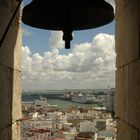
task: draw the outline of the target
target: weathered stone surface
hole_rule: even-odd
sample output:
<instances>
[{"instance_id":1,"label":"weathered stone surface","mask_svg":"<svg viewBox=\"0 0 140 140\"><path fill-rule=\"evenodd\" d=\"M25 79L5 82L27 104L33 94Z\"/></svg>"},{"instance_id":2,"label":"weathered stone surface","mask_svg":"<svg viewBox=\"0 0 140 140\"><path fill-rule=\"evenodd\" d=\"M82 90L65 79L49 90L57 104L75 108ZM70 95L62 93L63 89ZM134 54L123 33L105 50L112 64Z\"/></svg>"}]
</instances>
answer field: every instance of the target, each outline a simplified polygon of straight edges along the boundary
<instances>
[{"instance_id":1,"label":"weathered stone surface","mask_svg":"<svg viewBox=\"0 0 140 140\"><path fill-rule=\"evenodd\" d=\"M0 82L3 84L0 84L0 108L1 112L0 123L0 128L1 128L12 122L13 122L18 119L21 118L22 114L21 116L21 73L18 71L14 71L10 69L0 65ZM0 140L9 140L13 139L14 140L18 140L20 137L20 127L19 123L16 123L10 127L5 127L1 133L0 134ZM13 133L12 131L13 129Z\"/></svg>"},{"instance_id":2,"label":"weathered stone surface","mask_svg":"<svg viewBox=\"0 0 140 140\"><path fill-rule=\"evenodd\" d=\"M124 120L128 123L136 127L136 128L140 128L140 92L140 75L139 77L140 69L140 60L138 60L134 62L129 64L124 67L120 68L116 73L116 114L120 119ZM117 125L117 127L123 127L118 125ZM120 140L122 139L117 139Z\"/></svg>"},{"instance_id":3,"label":"weathered stone surface","mask_svg":"<svg viewBox=\"0 0 140 140\"><path fill-rule=\"evenodd\" d=\"M0 109L1 113L0 120L0 128L2 128L8 124L11 123L12 119L12 100L11 93L12 95L11 86L11 73L9 69L4 67L0 65L0 84L1 82L0 87ZM11 131L10 128L5 128L5 130L4 128L2 132L1 130L0 136L0 140L5 139L3 140L7 140L8 136L9 138L11 134L11 132L7 133L9 131Z\"/></svg>"},{"instance_id":4,"label":"weathered stone surface","mask_svg":"<svg viewBox=\"0 0 140 140\"><path fill-rule=\"evenodd\" d=\"M2 47L0 47L0 63L1 63L9 67L21 70L21 65L18 63L22 63L20 62L21 58L21 53L18 52L21 52L21 30L19 30L19 19L18 21L19 17L19 12L20 14L19 10L11 25L7 35L6 36L4 41L2 45ZM5 5L1 6L0 7L1 18L0 19L0 38L2 38L4 32L13 14L13 13L14 12L8 9L9 6L6 6L6 4L9 2L5 1ZM17 6L17 2L13 2L8 1L13 5L16 3ZM12 10L15 10L15 7L16 6L10 6L12 7L14 7L14 9ZM14 59L17 60L17 61L14 61ZM17 62L18 60L19 62Z\"/></svg>"},{"instance_id":5,"label":"weathered stone surface","mask_svg":"<svg viewBox=\"0 0 140 140\"><path fill-rule=\"evenodd\" d=\"M1 0L0 2L0 6L2 6L6 8L8 8L6 9L10 11L12 8L12 0L8 1L10 0Z\"/></svg>"},{"instance_id":6,"label":"weathered stone surface","mask_svg":"<svg viewBox=\"0 0 140 140\"><path fill-rule=\"evenodd\" d=\"M22 30L21 27L18 31L17 37L18 36L14 50L14 66L13 64L14 69L21 71L21 65L22 53L22 49L21 51L22 47L21 48L22 44Z\"/></svg>"},{"instance_id":7,"label":"weathered stone surface","mask_svg":"<svg viewBox=\"0 0 140 140\"><path fill-rule=\"evenodd\" d=\"M21 85L21 72L15 70L13 73L13 99L14 99L12 103L12 120L14 121L21 118L22 116L21 109L22 111L21 106L21 92L22 94L21 88L22 90ZM20 135L20 123L15 123L12 127L13 131L14 130L12 134L12 139L14 140L20 137L21 133Z\"/></svg>"},{"instance_id":8,"label":"weathered stone surface","mask_svg":"<svg viewBox=\"0 0 140 140\"><path fill-rule=\"evenodd\" d=\"M116 106L116 114L118 117L127 121L128 119L128 88L127 90L128 86L128 75L127 70L128 72L128 67L124 67L126 68L121 68L116 71L116 96L115 94L116 98L116 102L115 100Z\"/></svg>"},{"instance_id":9,"label":"weathered stone surface","mask_svg":"<svg viewBox=\"0 0 140 140\"><path fill-rule=\"evenodd\" d=\"M123 121L119 120L117 122L117 127L118 125L117 130L117 140L139 140L139 130L138 129L131 126Z\"/></svg>"},{"instance_id":10,"label":"weathered stone surface","mask_svg":"<svg viewBox=\"0 0 140 140\"><path fill-rule=\"evenodd\" d=\"M140 60L139 60L135 62L133 62L133 63L129 65L129 85L128 87L129 93L128 97L129 103L128 109L129 113L129 123L139 128L140 128Z\"/></svg>"},{"instance_id":11,"label":"weathered stone surface","mask_svg":"<svg viewBox=\"0 0 140 140\"><path fill-rule=\"evenodd\" d=\"M116 20L119 18L123 11L125 7L124 2L124 0L119 1L121 0L116 0L115 3L116 3L115 16Z\"/></svg>"},{"instance_id":12,"label":"weathered stone surface","mask_svg":"<svg viewBox=\"0 0 140 140\"><path fill-rule=\"evenodd\" d=\"M123 116L121 115L122 113L122 108L123 102L122 102L123 88L123 68L122 68L116 71L116 93L115 97L116 109L115 108L116 114L118 117L119 117Z\"/></svg>"},{"instance_id":13,"label":"weathered stone surface","mask_svg":"<svg viewBox=\"0 0 140 140\"><path fill-rule=\"evenodd\" d=\"M128 63L136 59L139 59L139 32L138 34L139 28L139 17L138 0L133 0L135 1L132 1L126 6L124 11L122 12L120 17L116 20L116 50L117 54L116 65L118 67L120 67L127 64Z\"/></svg>"},{"instance_id":14,"label":"weathered stone surface","mask_svg":"<svg viewBox=\"0 0 140 140\"><path fill-rule=\"evenodd\" d=\"M12 114L13 120L21 118L21 95L22 91L21 82L21 72L20 72L16 70L14 70L13 73L13 90L12 88L13 92L13 97L14 101L12 102L13 110ZM13 108L17 106L18 106L18 108ZM17 113L18 111L18 115Z\"/></svg>"},{"instance_id":15,"label":"weathered stone surface","mask_svg":"<svg viewBox=\"0 0 140 140\"><path fill-rule=\"evenodd\" d=\"M117 115L121 119L117 121L117 140L139 140L140 136L139 137L140 123L140 19L140 1L138 0L116 0L116 6L117 4L116 13L116 48L117 58L116 65L118 69L116 73L116 104L116 109Z\"/></svg>"},{"instance_id":16,"label":"weathered stone surface","mask_svg":"<svg viewBox=\"0 0 140 140\"><path fill-rule=\"evenodd\" d=\"M14 121L20 118L21 118L21 42L21 30L19 30L19 21L18 23L19 15L19 11L13 21L8 33L1 47L0 48L0 109L1 113L0 118L0 129L4 127L5 128L1 131L0 132L0 140L20 140L20 124L16 123L9 127L6 127L6 125L10 124ZM12 17L13 11L15 11L15 7L16 7L18 2L15 0L0 0L0 38L1 38L11 17Z\"/></svg>"},{"instance_id":17,"label":"weathered stone surface","mask_svg":"<svg viewBox=\"0 0 140 140\"><path fill-rule=\"evenodd\" d=\"M125 10L126 7L130 4L132 3L130 2L134 0L115 0L116 6L116 10L115 15L116 21L118 19Z\"/></svg>"},{"instance_id":18,"label":"weathered stone surface","mask_svg":"<svg viewBox=\"0 0 140 140\"><path fill-rule=\"evenodd\" d=\"M122 113L123 111L123 115L122 119L125 119L123 120L128 121L129 112L128 111L129 105L128 107L129 103L128 97L129 87L128 89L129 85L129 79L128 66L126 66L125 65L124 70L123 74L124 72L123 79L124 77L123 81L124 79L123 83L124 82L123 86L124 84L123 91L123 98L122 96L123 100L123 108Z\"/></svg>"}]
</instances>

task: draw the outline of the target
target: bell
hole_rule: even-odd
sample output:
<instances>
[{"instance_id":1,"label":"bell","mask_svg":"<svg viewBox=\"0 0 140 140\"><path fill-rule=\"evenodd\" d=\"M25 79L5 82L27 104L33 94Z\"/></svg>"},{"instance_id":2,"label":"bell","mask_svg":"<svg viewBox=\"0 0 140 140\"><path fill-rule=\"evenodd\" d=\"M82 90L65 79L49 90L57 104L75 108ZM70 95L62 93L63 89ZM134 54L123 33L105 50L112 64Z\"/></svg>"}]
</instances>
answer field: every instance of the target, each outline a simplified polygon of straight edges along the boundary
<instances>
[{"instance_id":1,"label":"bell","mask_svg":"<svg viewBox=\"0 0 140 140\"><path fill-rule=\"evenodd\" d=\"M70 42L72 39L72 32L77 30L81 30L94 28L102 26L111 22L114 18L114 11L112 6L108 3L103 0L85 0L87 1L81 0L33 0L31 3L24 7L23 12L22 19L23 23L36 28L51 30L59 30L63 31L63 39L65 42L65 48L70 48Z\"/></svg>"}]
</instances>

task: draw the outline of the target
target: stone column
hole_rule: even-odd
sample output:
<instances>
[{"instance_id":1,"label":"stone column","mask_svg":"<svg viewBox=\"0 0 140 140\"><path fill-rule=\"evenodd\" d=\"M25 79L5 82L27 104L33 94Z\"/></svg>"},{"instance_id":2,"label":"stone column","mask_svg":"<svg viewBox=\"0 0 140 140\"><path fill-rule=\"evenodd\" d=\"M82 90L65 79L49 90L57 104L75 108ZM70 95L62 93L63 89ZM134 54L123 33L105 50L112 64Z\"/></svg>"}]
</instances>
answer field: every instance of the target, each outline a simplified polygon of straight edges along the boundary
<instances>
[{"instance_id":1,"label":"stone column","mask_svg":"<svg viewBox=\"0 0 140 140\"><path fill-rule=\"evenodd\" d=\"M21 38L21 28L19 22L19 12L20 14L19 10L15 17L3 43L1 47L0 48L0 140L20 140L20 123L18 122L9 127L4 127L7 125L20 118L21 118L21 47L22 43ZM8 23L12 16L18 3L16 0L0 0L0 39L1 39L4 32Z\"/></svg>"},{"instance_id":2,"label":"stone column","mask_svg":"<svg viewBox=\"0 0 140 140\"><path fill-rule=\"evenodd\" d=\"M116 54L117 52L116 65L117 68L116 73L116 114L119 118L117 121L117 140L140 140L140 0L116 0Z\"/></svg>"}]
</instances>

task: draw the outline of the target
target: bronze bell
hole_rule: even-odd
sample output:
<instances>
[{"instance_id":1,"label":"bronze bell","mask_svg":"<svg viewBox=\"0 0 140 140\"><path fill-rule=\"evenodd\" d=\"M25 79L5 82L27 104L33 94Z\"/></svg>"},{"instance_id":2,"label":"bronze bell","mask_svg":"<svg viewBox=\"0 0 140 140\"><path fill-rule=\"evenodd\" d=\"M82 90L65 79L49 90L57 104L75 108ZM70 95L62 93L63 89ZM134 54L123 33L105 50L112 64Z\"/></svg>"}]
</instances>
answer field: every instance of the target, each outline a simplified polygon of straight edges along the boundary
<instances>
[{"instance_id":1,"label":"bronze bell","mask_svg":"<svg viewBox=\"0 0 140 140\"><path fill-rule=\"evenodd\" d=\"M59 30L63 31L64 35L63 36L63 40L65 40L65 48L70 48L70 42L72 39L72 32L76 30L81 30L95 28L110 23L114 18L114 11L112 6L108 3L103 0L85 0L87 1L81 0L33 0L31 3L24 7L23 12L22 19L23 23L24 23L30 26L43 29L52 30Z\"/></svg>"}]
</instances>

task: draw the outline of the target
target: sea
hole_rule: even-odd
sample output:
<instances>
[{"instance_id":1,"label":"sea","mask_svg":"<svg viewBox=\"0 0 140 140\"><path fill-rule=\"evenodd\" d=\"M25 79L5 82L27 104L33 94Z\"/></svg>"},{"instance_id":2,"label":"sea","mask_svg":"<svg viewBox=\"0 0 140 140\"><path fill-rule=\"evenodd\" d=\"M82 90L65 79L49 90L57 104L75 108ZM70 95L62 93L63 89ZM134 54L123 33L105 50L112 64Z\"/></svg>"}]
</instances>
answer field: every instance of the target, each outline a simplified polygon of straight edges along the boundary
<instances>
[{"instance_id":1,"label":"sea","mask_svg":"<svg viewBox=\"0 0 140 140\"><path fill-rule=\"evenodd\" d=\"M32 101L40 98L40 94L42 97L46 97L47 99L48 104L52 105L56 105L61 108L66 108L75 107L79 106L77 107L97 107L97 104L85 104L73 102L69 100L59 99L59 97L57 96L54 98L55 97L51 98L53 97L49 98L48 95L49 94L50 94L50 93L44 93L42 95L42 93L26 92L27 93L23 93L22 96L22 101L25 102L32 102ZM55 93L51 93L52 95L56 96L54 95L58 95ZM63 95L63 93L60 94L59 92L59 95Z\"/></svg>"}]
</instances>

